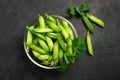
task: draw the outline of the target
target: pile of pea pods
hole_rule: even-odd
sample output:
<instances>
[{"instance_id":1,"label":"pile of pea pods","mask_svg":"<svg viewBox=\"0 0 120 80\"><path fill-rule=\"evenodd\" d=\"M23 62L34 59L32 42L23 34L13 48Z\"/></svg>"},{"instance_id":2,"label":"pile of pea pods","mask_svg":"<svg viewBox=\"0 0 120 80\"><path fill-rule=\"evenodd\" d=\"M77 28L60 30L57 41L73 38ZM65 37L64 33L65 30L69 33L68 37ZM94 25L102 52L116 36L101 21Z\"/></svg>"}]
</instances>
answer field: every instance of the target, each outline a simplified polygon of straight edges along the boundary
<instances>
[{"instance_id":1,"label":"pile of pea pods","mask_svg":"<svg viewBox=\"0 0 120 80\"><path fill-rule=\"evenodd\" d=\"M45 14L45 17L44 17L40 15L39 15L37 20L38 24L36 27L36 25L28 26L26 27L27 31L25 45L26 43L26 47L28 54L31 51L35 58L40 61L40 64L47 66L57 66L63 64L65 59L63 59L67 56L73 55L72 44L73 39L74 41L74 35L72 30L70 26L66 20L56 18L47 14Z\"/></svg>"}]
</instances>

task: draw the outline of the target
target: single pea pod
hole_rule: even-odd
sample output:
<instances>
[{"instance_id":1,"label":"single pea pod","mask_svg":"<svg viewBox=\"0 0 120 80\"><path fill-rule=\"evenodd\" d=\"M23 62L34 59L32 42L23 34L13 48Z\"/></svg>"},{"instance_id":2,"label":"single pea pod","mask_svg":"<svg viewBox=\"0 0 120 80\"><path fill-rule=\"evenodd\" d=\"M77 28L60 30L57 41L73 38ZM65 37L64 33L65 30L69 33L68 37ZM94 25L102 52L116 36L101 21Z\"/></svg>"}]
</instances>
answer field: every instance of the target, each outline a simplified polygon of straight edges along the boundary
<instances>
[{"instance_id":1,"label":"single pea pod","mask_svg":"<svg viewBox=\"0 0 120 80\"><path fill-rule=\"evenodd\" d=\"M68 21L62 20L62 24L65 29L68 34L69 32L69 26L67 22Z\"/></svg>"},{"instance_id":2,"label":"single pea pod","mask_svg":"<svg viewBox=\"0 0 120 80\"><path fill-rule=\"evenodd\" d=\"M94 29L93 26L89 20L85 15L82 15L82 18L86 26L91 33L94 33Z\"/></svg>"},{"instance_id":3,"label":"single pea pod","mask_svg":"<svg viewBox=\"0 0 120 80\"><path fill-rule=\"evenodd\" d=\"M53 46L53 57L54 61L58 60L59 48L59 46L58 41L56 41Z\"/></svg>"},{"instance_id":4,"label":"single pea pod","mask_svg":"<svg viewBox=\"0 0 120 80\"><path fill-rule=\"evenodd\" d=\"M45 13L45 15L48 21L50 21L56 24L56 20L51 16Z\"/></svg>"},{"instance_id":5,"label":"single pea pod","mask_svg":"<svg viewBox=\"0 0 120 80\"><path fill-rule=\"evenodd\" d=\"M65 39L68 39L69 35L66 31L64 27L62 25L58 19L57 20L57 24L58 26L61 30L62 34Z\"/></svg>"},{"instance_id":6,"label":"single pea pod","mask_svg":"<svg viewBox=\"0 0 120 80\"><path fill-rule=\"evenodd\" d=\"M59 58L60 64L63 64L63 53L62 49L59 49Z\"/></svg>"},{"instance_id":7,"label":"single pea pod","mask_svg":"<svg viewBox=\"0 0 120 80\"><path fill-rule=\"evenodd\" d=\"M27 36L26 40L27 38L26 43L28 44L32 43L33 37L32 33L29 31L27 31ZM30 47L26 46L27 51L29 52L29 48Z\"/></svg>"},{"instance_id":8,"label":"single pea pod","mask_svg":"<svg viewBox=\"0 0 120 80\"><path fill-rule=\"evenodd\" d=\"M41 28L45 28L45 22L43 16L39 15L38 19L39 23L39 27Z\"/></svg>"},{"instance_id":9,"label":"single pea pod","mask_svg":"<svg viewBox=\"0 0 120 80\"><path fill-rule=\"evenodd\" d=\"M46 33L53 32L53 30L49 28L37 28L33 29L34 32L39 33Z\"/></svg>"},{"instance_id":10,"label":"single pea pod","mask_svg":"<svg viewBox=\"0 0 120 80\"><path fill-rule=\"evenodd\" d=\"M27 32L27 36L26 40L27 38L26 42L27 44L32 43L33 37L32 33L28 30Z\"/></svg>"},{"instance_id":11,"label":"single pea pod","mask_svg":"<svg viewBox=\"0 0 120 80\"><path fill-rule=\"evenodd\" d=\"M47 54L47 52L41 48L36 45L32 43L26 45L28 46L28 47L37 52L41 54Z\"/></svg>"},{"instance_id":12,"label":"single pea pod","mask_svg":"<svg viewBox=\"0 0 120 80\"><path fill-rule=\"evenodd\" d=\"M91 39L89 31L87 33L87 40L86 38L87 42L87 46L89 54L93 56L94 55L92 45Z\"/></svg>"},{"instance_id":13,"label":"single pea pod","mask_svg":"<svg viewBox=\"0 0 120 80\"><path fill-rule=\"evenodd\" d=\"M39 44L42 48L43 49L47 52L49 52L49 48L47 44L44 40L40 39L38 39Z\"/></svg>"},{"instance_id":14,"label":"single pea pod","mask_svg":"<svg viewBox=\"0 0 120 80\"><path fill-rule=\"evenodd\" d=\"M51 55L42 55L37 52L33 50L34 51L32 51L34 56L40 60L43 61L44 60L48 60L50 56Z\"/></svg>"},{"instance_id":15,"label":"single pea pod","mask_svg":"<svg viewBox=\"0 0 120 80\"><path fill-rule=\"evenodd\" d=\"M53 48L53 42L51 38L47 36L46 37L46 41L50 50L51 52Z\"/></svg>"},{"instance_id":16,"label":"single pea pod","mask_svg":"<svg viewBox=\"0 0 120 80\"><path fill-rule=\"evenodd\" d=\"M104 24L105 26L104 21L97 17L89 14L87 14L87 17L92 21L97 24L103 28L104 28Z\"/></svg>"},{"instance_id":17,"label":"single pea pod","mask_svg":"<svg viewBox=\"0 0 120 80\"><path fill-rule=\"evenodd\" d=\"M64 42L62 37L60 33L57 33L57 37L59 44L63 50L64 51L68 50L67 49L65 45L65 42Z\"/></svg>"},{"instance_id":18,"label":"single pea pod","mask_svg":"<svg viewBox=\"0 0 120 80\"><path fill-rule=\"evenodd\" d=\"M51 38L56 39L57 38L57 34L55 33L47 33L47 37L48 36Z\"/></svg>"},{"instance_id":19,"label":"single pea pod","mask_svg":"<svg viewBox=\"0 0 120 80\"><path fill-rule=\"evenodd\" d=\"M56 32L60 32L61 30L55 23L48 21L47 22L47 23L51 29L55 31Z\"/></svg>"}]
</instances>

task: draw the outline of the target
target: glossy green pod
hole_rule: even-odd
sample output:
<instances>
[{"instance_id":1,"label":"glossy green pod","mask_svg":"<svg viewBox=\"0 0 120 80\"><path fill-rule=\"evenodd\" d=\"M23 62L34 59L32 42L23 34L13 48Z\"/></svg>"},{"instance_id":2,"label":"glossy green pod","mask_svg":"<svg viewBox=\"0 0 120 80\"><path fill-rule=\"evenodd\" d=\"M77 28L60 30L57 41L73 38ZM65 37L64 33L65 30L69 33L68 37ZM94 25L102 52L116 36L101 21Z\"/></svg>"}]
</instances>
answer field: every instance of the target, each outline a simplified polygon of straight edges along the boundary
<instances>
[{"instance_id":1,"label":"glossy green pod","mask_svg":"<svg viewBox=\"0 0 120 80\"><path fill-rule=\"evenodd\" d=\"M28 47L37 52L41 54L47 54L47 52L38 46L32 43L26 45L28 46Z\"/></svg>"},{"instance_id":2,"label":"glossy green pod","mask_svg":"<svg viewBox=\"0 0 120 80\"><path fill-rule=\"evenodd\" d=\"M87 14L87 17L92 21L97 24L103 28L104 28L104 24L105 26L104 21L97 17L89 14Z\"/></svg>"},{"instance_id":3,"label":"glossy green pod","mask_svg":"<svg viewBox=\"0 0 120 80\"><path fill-rule=\"evenodd\" d=\"M86 38L87 42L87 46L89 54L93 56L94 55L92 45L91 39L89 31L87 33L87 38L86 36L87 40Z\"/></svg>"}]
</instances>

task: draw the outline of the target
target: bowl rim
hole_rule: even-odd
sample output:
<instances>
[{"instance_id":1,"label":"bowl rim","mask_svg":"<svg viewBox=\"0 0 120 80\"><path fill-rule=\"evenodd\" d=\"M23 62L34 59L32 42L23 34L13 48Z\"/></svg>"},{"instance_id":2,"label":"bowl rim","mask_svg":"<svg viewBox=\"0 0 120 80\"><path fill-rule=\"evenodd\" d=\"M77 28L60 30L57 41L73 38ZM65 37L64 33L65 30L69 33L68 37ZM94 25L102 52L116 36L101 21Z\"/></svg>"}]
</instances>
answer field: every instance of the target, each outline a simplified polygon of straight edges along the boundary
<instances>
[{"instance_id":1,"label":"bowl rim","mask_svg":"<svg viewBox=\"0 0 120 80\"><path fill-rule=\"evenodd\" d=\"M39 67L43 68L44 69L57 69L61 66L53 66L55 67L47 66L43 65L35 61L29 54L26 48L26 42L25 44L26 38L27 34L26 36L27 32L27 30L24 35L24 42L23 40L24 49L27 55L31 62L38 66ZM71 22L65 18L61 16L57 15L50 15L56 18L62 19L66 21L67 21L67 22L71 28L75 37L77 38L78 36L77 32L75 28Z\"/></svg>"}]
</instances>

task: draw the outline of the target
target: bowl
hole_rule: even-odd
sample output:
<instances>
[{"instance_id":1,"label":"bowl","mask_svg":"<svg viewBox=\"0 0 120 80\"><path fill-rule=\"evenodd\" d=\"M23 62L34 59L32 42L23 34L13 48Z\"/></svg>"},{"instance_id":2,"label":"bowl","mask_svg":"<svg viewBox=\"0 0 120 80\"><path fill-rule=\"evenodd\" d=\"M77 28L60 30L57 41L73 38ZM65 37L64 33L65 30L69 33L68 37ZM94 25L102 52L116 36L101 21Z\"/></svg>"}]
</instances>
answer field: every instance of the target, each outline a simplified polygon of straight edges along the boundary
<instances>
[{"instance_id":1,"label":"bowl","mask_svg":"<svg viewBox=\"0 0 120 80\"><path fill-rule=\"evenodd\" d=\"M26 42L26 33L28 32L25 32L23 44L24 44L24 49L28 58L30 59L30 61L39 67L46 69L58 69L60 66L61 65L52 67L50 66L46 66L42 64L40 64L38 60L35 59L33 54L29 52L29 54L27 50L25 40ZM69 21L63 17L58 15L53 15L51 16L58 19L62 19L66 21L67 21L73 32L74 36L74 37L78 37L78 36L77 32L75 28L70 21Z\"/></svg>"}]
</instances>

